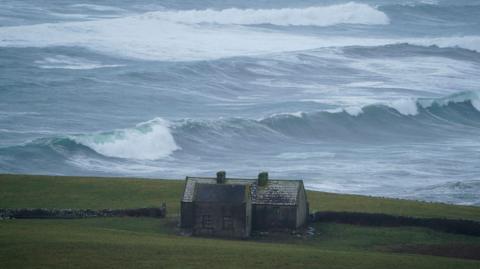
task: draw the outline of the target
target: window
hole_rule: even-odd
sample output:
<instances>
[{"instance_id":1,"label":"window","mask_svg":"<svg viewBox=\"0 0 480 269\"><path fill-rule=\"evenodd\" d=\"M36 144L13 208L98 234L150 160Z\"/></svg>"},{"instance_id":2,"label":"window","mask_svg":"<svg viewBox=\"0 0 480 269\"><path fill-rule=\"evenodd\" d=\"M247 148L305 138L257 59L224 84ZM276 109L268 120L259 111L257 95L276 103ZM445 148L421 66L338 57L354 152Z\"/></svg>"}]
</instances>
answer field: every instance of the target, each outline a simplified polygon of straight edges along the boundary
<instances>
[{"instance_id":1,"label":"window","mask_svg":"<svg viewBox=\"0 0 480 269\"><path fill-rule=\"evenodd\" d=\"M202 218L202 228L212 228L213 221L212 220L211 216L209 215L203 215Z\"/></svg>"},{"instance_id":2,"label":"window","mask_svg":"<svg viewBox=\"0 0 480 269\"><path fill-rule=\"evenodd\" d=\"M233 228L233 224L232 217L230 216L224 216L223 219L223 229L226 230L232 230Z\"/></svg>"}]
</instances>

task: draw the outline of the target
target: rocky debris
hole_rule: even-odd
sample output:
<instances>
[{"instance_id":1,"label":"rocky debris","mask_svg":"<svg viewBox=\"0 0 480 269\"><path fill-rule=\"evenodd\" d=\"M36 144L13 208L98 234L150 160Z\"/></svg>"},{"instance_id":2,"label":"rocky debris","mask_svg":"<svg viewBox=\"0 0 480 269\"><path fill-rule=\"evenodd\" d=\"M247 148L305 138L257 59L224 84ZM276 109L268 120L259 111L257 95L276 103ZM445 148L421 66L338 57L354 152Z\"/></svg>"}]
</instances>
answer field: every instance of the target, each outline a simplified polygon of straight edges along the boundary
<instances>
[{"instance_id":1,"label":"rocky debris","mask_svg":"<svg viewBox=\"0 0 480 269\"><path fill-rule=\"evenodd\" d=\"M315 234L315 228L311 226L310 226L306 229L305 234L308 236L314 236Z\"/></svg>"},{"instance_id":2,"label":"rocky debris","mask_svg":"<svg viewBox=\"0 0 480 269\"><path fill-rule=\"evenodd\" d=\"M267 231L261 231L257 233L261 236L268 236L269 234L269 232Z\"/></svg>"},{"instance_id":3,"label":"rocky debris","mask_svg":"<svg viewBox=\"0 0 480 269\"><path fill-rule=\"evenodd\" d=\"M299 238L309 238L314 236L315 234L315 228L311 226L308 226L308 227L298 230L294 230L290 233L293 235Z\"/></svg>"},{"instance_id":4,"label":"rocky debris","mask_svg":"<svg viewBox=\"0 0 480 269\"><path fill-rule=\"evenodd\" d=\"M189 237L187 236L192 236L192 231L187 229L182 229L181 231L180 229L179 235L181 236L185 236Z\"/></svg>"},{"instance_id":5,"label":"rocky debris","mask_svg":"<svg viewBox=\"0 0 480 269\"><path fill-rule=\"evenodd\" d=\"M252 238L260 239L273 240L283 238L283 239L294 238L303 239L307 239L311 238L316 235L316 232L314 227L310 226L306 227L294 230L286 229L274 229L267 231L253 231L252 234Z\"/></svg>"}]
</instances>

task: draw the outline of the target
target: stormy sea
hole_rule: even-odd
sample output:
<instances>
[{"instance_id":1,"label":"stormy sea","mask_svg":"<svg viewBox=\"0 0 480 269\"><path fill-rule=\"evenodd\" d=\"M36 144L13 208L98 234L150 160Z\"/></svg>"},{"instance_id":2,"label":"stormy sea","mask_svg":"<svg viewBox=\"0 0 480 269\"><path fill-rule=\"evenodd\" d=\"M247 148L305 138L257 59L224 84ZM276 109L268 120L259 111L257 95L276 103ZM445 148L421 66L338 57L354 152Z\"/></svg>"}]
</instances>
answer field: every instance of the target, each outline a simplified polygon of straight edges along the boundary
<instances>
[{"instance_id":1,"label":"stormy sea","mask_svg":"<svg viewBox=\"0 0 480 269\"><path fill-rule=\"evenodd\" d=\"M315 190L393 197L480 206L480 0L357 0L353 1L275 0L162 0L102 0L1 0L0 5L0 173L168 178L182 178L188 175L212 175L219 170L227 170L227 176L254 177L261 171L269 171L271 178L304 180L307 188Z\"/></svg>"}]
</instances>

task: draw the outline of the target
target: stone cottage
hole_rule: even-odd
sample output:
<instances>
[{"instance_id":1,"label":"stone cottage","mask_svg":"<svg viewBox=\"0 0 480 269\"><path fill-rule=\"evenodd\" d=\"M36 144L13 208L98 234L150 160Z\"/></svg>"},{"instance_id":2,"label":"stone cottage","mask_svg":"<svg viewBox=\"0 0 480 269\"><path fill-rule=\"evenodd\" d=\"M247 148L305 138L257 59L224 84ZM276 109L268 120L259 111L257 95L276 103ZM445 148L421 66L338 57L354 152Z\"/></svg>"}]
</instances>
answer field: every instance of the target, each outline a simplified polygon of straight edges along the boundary
<instances>
[{"instance_id":1,"label":"stone cottage","mask_svg":"<svg viewBox=\"0 0 480 269\"><path fill-rule=\"evenodd\" d=\"M257 179L226 178L224 171L217 172L217 178L201 177L187 177L183 197L181 203L181 228L190 230L195 235L205 235L225 237L245 238L249 236L252 230L264 231L269 230L292 230L305 226L308 216L308 204L306 194L302 180L273 180L268 178L268 173L264 172L260 173Z\"/></svg>"}]
</instances>

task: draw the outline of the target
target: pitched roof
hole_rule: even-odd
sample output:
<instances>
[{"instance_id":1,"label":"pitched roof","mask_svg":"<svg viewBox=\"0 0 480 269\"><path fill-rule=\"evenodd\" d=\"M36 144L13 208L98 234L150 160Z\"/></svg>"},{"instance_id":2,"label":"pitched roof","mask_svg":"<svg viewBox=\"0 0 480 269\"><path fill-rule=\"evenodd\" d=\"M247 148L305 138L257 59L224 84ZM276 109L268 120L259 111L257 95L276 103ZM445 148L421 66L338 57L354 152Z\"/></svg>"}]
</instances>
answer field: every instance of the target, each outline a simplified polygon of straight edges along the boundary
<instances>
[{"instance_id":1,"label":"pitched roof","mask_svg":"<svg viewBox=\"0 0 480 269\"><path fill-rule=\"evenodd\" d=\"M236 204L241 204L246 202L248 190L246 185L218 184L210 184L198 183L195 187L194 195L193 200L201 202L220 202Z\"/></svg>"},{"instance_id":2,"label":"pitched roof","mask_svg":"<svg viewBox=\"0 0 480 269\"><path fill-rule=\"evenodd\" d=\"M275 180L269 179L266 186L257 186L257 179L241 179L227 178L225 183L221 184L216 184L216 178L200 177L187 177L184 193L182 200L184 202L192 202L194 199L195 190L197 184L220 185L251 185L251 195L253 204L289 205L296 205L300 188L303 188L303 182L300 180Z\"/></svg>"}]
</instances>

